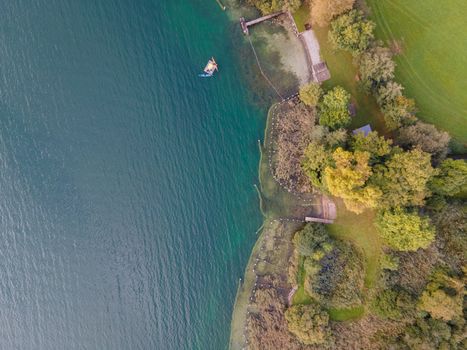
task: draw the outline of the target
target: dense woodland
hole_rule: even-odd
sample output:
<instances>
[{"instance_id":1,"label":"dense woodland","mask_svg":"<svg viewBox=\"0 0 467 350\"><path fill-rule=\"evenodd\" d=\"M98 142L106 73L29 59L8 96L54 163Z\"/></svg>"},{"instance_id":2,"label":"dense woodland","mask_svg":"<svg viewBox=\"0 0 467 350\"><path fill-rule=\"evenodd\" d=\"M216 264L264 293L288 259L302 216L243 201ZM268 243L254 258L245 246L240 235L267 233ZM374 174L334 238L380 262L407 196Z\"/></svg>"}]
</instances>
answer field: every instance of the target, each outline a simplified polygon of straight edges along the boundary
<instances>
[{"instance_id":1,"label":"dense woodland","mask_svg":"<svg viewBox=\"0 0 467 350\"><path fill-rule=\"evenodd\" d=\"M331 238L323 224L308 224L296 233L293 239L295 250L290 260L289 275L292 284L303 283L307 301L286 307L286 300L273 297L273 290L267 292L258 304L272 318L270 331L277 322L281 341L273 342L275 332L267 333L269 346L257 339L256 348L283 349L315 348L356 349L467 349L465 286L467 269L466 260L466 223L467 165L465 161L449 158L450 135L418 120L415 100L404 95L404 87L394 80L393 52L374 39L375 24L356 8L353 0L311 0L311 18L316 25L330 25L329 41L336 49L350 52L359 71L358 81L362 90L374 96L384 116L386 132L383 136L375 132L354 134L348 128L352 118L349 107L351 96L343 87L336 86L326 91L314 82L301 88L300 101L291 114L281 119L278 160L275 170L280 178L291 186L303 192L314 190L342 200L347 210L359 215L369 210L375 211L374 225L385 246L380 258L378 279L370 291L366 290L362 255L352 244ZM248 0L263 12L268 13L287 8L294 10L300 6L301 0ZM347 322L331 320L333 310L353 311L357 315Z\"/></svg>"}]
</instances>

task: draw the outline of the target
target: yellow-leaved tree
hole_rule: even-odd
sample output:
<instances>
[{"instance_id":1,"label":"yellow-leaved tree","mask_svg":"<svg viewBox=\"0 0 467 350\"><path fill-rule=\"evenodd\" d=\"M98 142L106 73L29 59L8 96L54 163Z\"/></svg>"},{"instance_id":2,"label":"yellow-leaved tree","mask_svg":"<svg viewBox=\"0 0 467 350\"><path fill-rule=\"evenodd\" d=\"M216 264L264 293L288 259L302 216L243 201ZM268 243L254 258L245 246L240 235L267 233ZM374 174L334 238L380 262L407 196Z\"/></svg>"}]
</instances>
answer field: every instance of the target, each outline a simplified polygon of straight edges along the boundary
<instances>
[{"instance_id":1,"label":"yellow-leaved tree","mask_svg":"<svg viewBox=\"0 0 467 350\"><path fill-rule=\"evenodd\" d=\"M331 194L339 197L343 199L345 204L348 209L358 214L363 212L367 208L376 208L383 192L376 186L367 183L372 174L372 170L369 164L370 153L358 151L352 152L346 151L339 147L333 152L332 157L334 161L334 167L329 166L325 169L324 176L324 181L328 190Z\"/></svg>"}]
</instances>

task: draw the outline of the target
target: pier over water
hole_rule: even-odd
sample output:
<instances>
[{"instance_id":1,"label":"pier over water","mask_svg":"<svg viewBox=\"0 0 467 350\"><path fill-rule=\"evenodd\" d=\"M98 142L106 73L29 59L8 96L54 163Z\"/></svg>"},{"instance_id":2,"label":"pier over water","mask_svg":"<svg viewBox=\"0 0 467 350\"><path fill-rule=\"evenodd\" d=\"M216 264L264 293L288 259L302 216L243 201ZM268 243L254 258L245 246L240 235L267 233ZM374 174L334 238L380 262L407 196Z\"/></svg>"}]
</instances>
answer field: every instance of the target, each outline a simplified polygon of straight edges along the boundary
<instances>
[{"instance_id":1,"label":"pier over water","mask_svg":"<svg viewBox=\"0 0 467 350\"><path fill-rule=\"evenodd\" d=\"M240 18L240 22L243 32L245 35L249 35L249 31L248 27L249 27L262 22L276 17L284 13L283 11L279 12L261 17L247 22L245 18L243 17Z\"/></svg>"}]
</instances>

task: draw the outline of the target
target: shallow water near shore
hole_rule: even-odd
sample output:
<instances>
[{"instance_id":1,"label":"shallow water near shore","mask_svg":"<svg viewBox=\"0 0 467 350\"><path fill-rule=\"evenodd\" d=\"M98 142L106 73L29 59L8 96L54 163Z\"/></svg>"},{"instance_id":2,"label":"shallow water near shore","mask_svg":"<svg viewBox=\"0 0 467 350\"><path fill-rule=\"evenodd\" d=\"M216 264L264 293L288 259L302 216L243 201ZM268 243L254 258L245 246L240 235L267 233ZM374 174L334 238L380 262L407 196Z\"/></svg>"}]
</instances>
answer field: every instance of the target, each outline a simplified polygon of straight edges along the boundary
<instances>
[{"instance_id":1,"label":"shallow water near shore","mask_svg":"<svg viewBox=\"0 0 467 350\"><path fill-rule=\"evenodd\" d=\"M224 349L228 346L232 307L238 283L256 238L255 232L262 222L254 185L258 180L258 139L262 138L265 113L252 104L238 67L241 61L234 38L241 32L213 0L144 0L136 2L128 0L75 1L71 0L22 0L1 3L0 88L1 127L0 131L0 235L2 243L0 263L0 349ZM197 75L210 56L215 56L220 66L220 73L212 79L199 79Z\"/></svg>"}]
</instances>

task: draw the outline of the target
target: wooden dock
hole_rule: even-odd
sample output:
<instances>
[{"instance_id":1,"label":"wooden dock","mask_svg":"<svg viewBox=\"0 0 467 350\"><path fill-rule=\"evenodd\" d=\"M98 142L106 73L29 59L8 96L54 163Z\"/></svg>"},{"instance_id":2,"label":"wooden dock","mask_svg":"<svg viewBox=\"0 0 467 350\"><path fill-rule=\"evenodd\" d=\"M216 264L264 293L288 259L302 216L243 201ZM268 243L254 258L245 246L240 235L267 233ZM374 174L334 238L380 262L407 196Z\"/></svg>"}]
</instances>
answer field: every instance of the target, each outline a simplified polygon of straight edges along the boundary
<instances>
[{"instance_id":1,"label":"wooden dock","mask_svg":"<svg viewBox=\"0 0 467 350\"><path fill-rule=\"evenodd\" d=\"M334 202L327 197L323 195L321 198L321 204L322 212L320 216L321 217L305 217L305 221L308 222L314 222L328 224L332 224L336 218L336 206Z\"/></svg>"},{"instance_id":2,"label":"wooden dock","mask_svg":"<svg viewBox=\"0 0 467 350\"><path fill-rule=\"evenodd\" d=\"M279 12L272 14L261 17L250 21L245 21L247 20L243 17L240 18L240 22L242 29L242 30L245 35L249 35L249 30L248 28L254 25L262 22L276 17L284 13L285 12Z\"/></svg>"}]
</instances>

